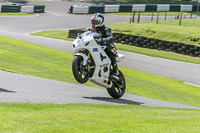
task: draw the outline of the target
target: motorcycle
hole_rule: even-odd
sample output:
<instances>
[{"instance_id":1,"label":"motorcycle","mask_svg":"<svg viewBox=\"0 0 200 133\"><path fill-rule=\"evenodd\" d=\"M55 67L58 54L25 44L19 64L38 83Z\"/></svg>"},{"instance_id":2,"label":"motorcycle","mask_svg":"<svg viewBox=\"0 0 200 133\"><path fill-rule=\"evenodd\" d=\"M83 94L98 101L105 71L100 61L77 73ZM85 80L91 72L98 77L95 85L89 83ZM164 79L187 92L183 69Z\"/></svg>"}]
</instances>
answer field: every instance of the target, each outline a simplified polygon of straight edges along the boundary
<instances>
[{"instance_id":1,"label":"motorcycle","mask_svg":"<svg viewBox=\"0 0 200 133\"><path fill-rule=\"evenodd\" d=\"M98 41L101 35L94 31L87 31L81 34L78 34L77 38L72 42L74 57L72 63L72 70L74 77L75 78L77 82L82 83L82 84L87 82L88 80L95 84L96 84L105 88L106 88L110 96L117 99L123 96L125 92L126 86L126 84L124 76L122 72L120 70L120 74L116 76L113 71L113 70L111 66L111 61L110 59L104 51L107 47L106 45L100 45ZM116 58L118 63L119 62L124 58L124 55L118 53Z\"/></svg>"}]
</instances>

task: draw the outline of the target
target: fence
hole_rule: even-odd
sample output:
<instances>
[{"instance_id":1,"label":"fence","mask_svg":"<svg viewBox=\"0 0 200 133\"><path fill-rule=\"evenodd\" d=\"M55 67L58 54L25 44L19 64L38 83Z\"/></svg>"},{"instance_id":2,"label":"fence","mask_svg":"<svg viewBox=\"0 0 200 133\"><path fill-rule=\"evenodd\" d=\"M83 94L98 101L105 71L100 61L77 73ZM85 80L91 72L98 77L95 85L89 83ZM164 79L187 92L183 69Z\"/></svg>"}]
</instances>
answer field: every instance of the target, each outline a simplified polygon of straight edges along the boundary
<instances>
[{"instance_id":1,"label":"fence","mask_svg":"<svg viewBox=\"0 0 200 133\"><path fill-rule=\"evenodd\" d=\"M15 12L30 13L44 13L45 11L45 5L0 5L0 12L4 12L2 13L9 12Z\"/></svg>"},{"instance_id":2,"label":"fence","mask_svg":"<svg viewBox=\"0 0 200 133\"><path fill-rule=\"evenodd\" d=\"M195 57L200 57L200 47L198 46L187 44L186 43L174 42L167 41L156 39L140 36L135 35L131 35L119 33L113 33L114 41L115 43L128 44L126 45L141 47L151 49L155 49L165 51L169 51L180 54L187 55ZM80 33L85 32L81 29L77 29L79 30L69 30L69 34L68 37L71 38L76 38L77 34Z\"/></svg>"},{"instance_id":3,"label":"fence","mask_svg":"<svg viewBox=\"0 0 200 133\"><path fill-rule=\"evenodd\" d=\"M81 5L79 6L75 5L70 7L69 12L69 13L82 14L89 13L87 14L100 13L118 12L128 12L137 11L146 12L150 12L154 11L155 12L159 11L172 12L179 12L183 11L187 12L196 11L198 10L198 5L196 4L132 4L127 4L125 5L90 5L92 6L86 5ZM200 8L199 9L200 11Z\"/></svg>"}]
</instances>

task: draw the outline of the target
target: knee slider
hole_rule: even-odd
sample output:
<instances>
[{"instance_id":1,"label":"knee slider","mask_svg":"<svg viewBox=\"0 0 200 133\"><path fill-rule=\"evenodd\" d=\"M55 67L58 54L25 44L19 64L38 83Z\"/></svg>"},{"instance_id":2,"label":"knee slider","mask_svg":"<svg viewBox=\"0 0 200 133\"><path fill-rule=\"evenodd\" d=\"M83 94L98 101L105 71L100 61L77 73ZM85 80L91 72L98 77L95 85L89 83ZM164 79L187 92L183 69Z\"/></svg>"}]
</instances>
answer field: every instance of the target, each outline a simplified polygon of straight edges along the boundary
<instances>
[{"instance_id":1,"label":"knee slider","mask_svg":"<svg viewBox=\"0 0 200 133\"><path fill-rule=\"evenodd\" d=\"M112 53L116 55L117 53L117 49L116 48L112 48L111 51Z\"/></svg>"}]
</instances>

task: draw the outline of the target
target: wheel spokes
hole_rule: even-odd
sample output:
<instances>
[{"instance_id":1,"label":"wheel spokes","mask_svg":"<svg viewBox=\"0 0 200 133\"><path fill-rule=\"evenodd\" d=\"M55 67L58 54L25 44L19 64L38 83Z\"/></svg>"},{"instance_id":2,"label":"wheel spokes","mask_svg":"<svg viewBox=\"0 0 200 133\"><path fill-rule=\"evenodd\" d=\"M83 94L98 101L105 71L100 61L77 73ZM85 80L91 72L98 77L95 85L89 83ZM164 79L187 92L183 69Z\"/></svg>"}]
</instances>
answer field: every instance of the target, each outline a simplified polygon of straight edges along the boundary
<instances>
[{"instance_id":1,"label":"wheel spokes","mask_svg":"<svg viewBox=\"0 0 200 133\"><path fill-rule=\"evenodd\" d=\"M78 70L79 77L83 79L87 76L88 72L85 71L82 64L83 62L84 61L79 61L79 64L77 68Z\"/></svg>"},{"instance_id":2,"label":"wheel spokes","mask_svg":"<svg viewBox=\"0 0 200 133\"><path fill-rule=\"evenodd\" d=\"M117 87L117 92L120 93L122 92L121 88Z\"/></svg>"},{"instance_id":3,"label":"wheel spokes","mask_svg":"<svg viewBox=\"0 0 200 133\"><path fill-rule=\"evenodd\" d=\"M120 82L121 85L114 83L115 88L116 92L120 94L121 93L123 93L124 85L124 78L120 76L119 79L120 77L121 83Z\"/></svg>"}]
</instances>

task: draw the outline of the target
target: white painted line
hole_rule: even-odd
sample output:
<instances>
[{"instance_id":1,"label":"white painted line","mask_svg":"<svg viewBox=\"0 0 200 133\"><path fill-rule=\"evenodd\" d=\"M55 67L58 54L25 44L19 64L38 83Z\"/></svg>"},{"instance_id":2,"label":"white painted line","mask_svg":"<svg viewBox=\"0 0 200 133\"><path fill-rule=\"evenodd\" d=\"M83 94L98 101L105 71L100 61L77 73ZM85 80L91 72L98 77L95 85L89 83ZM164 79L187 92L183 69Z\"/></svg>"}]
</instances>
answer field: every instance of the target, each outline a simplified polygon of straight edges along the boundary
<instances>
[{"instance_id":1,"label":"white painted line","mask_svg":"<svg viewBox=\"0 0 200 133\"><path fill-rule=\"evenodd\" d=\"M50 11L46 11L47 13L57 16L63 16L63 15L56 13L54 13Z\"/></svg>"},{"instance_id":2,"label":"white painted line","mask_svg":"<svg viewBox=\"0 0 200 133\"><path fill-rule=\"evenodd\" d=\"M63 16L63 15L55 13L52 13L53 15L58 16Z\"/></svg>"},{"instance_id":3,"label":"white painted line","mask_svg":"<svg viewBox=\"0 0 200 133\"><path fill-rule=\"evenodd\" d=\"M186 84L198 87L200 87L200 85L196 85L191 83L183 82Z\"/></svg>"}]
</instances>

